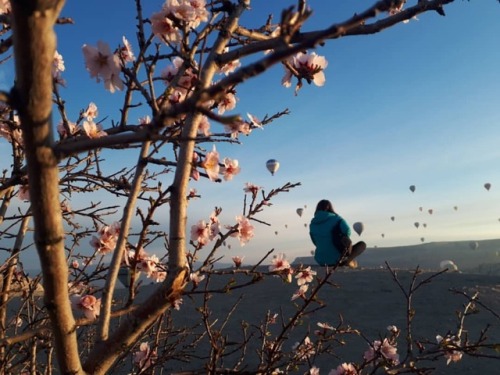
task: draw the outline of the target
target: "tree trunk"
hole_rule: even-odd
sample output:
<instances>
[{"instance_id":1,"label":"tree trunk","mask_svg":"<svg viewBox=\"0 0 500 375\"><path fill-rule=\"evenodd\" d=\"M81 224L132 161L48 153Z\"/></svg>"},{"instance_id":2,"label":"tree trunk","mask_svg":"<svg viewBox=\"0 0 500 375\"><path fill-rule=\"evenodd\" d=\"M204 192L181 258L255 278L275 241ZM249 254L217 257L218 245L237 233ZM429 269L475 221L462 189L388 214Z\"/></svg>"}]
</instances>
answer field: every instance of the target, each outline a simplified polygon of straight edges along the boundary
<instances>
[{"instance_id":1,"label":"tree trunk","mask_svg":"<svg viewBox=\"0 0 500 375\"><path fill-rule=\"evenodd\" d=\"M35 241L42 268L44 291L44 301L51 321L57 356L61 373L66 374L81 374L82 370L78 352L75 322L71 309L68 290L68 268L65 255L62 216L59 199L59 190L58 163L53 151L53 142L51 117L52 111L52 68L56 44L54 26L64 1L56 0L20 0L11 2L13 10L12 28L13 27L16 76L16 84L12 93L11 103L19 113L27 161L32 212L35 228Z\"/></svg>"}]
</instances>

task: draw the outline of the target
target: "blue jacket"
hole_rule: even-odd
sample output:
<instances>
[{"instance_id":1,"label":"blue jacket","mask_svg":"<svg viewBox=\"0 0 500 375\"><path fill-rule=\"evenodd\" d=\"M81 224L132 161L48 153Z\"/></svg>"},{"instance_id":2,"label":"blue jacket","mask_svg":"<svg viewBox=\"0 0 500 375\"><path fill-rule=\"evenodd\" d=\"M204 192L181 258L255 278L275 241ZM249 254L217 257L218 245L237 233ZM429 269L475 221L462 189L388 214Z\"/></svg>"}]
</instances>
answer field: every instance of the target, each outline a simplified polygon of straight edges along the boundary
<instances>
[{"instance_id":1,"label":"blue jacket","mask_svg":"<svg viewBox=\"0 0 500 375\"><path fill-rule=\"evenodd\" d=\"M333 265L337 263L341 255L341 251L334 246L332 236L332 230L340 220L340 228L345 235L350 236L351 232L350 228L346 221L339 215L326 211L317 211L311 221L309 228L310 237L316 248L314 256L316 262L320 265Z\"/></svg>"}]
</instances>

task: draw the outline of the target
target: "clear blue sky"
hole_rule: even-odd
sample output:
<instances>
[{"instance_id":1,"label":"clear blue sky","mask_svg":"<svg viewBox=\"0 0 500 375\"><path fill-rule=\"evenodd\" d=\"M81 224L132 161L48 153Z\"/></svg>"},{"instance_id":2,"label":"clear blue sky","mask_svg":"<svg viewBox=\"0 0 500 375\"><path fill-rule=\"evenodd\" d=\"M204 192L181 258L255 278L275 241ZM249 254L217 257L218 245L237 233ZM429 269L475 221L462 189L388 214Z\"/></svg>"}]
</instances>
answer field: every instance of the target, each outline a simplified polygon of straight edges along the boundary
<instances>
[{"instance_id":1,"label":"clear blue sky","mask_svg":"<svg viewBox=\"0 0 500 375\"><path fill-rule=\"evenodd\" d=\"M457 1L446 8L446 18L433 12L375 35L350 37L329 42L315 51L328 59L325 87L305 86L296 97L293 90L280 86L283 68L279 66L239 88L237 112L245 115L248 111L259 117L289 108L292 113L262 130L255 130L250 137L243 137L241 146L216 145L222 156L239 159L242 171L233 181L220 184L195 181L192 185L204 197L189 206L190 223L207 218L214 206L223 206L223 224L233 224L235 216L241 213L244 183L251 182L269 190L286 182L301 182L302 186L277 198L272 207L259 218L272 224L270 228L256 224L256 237L242 249L235 239L228 255L244 255L246 260L255 260L272 248L287 254L290 259L309 254L312 249L307 227L318 199L330 199L338 212L350 223L361 220L366 226L362 236L353 235L355 240L362 239L372 248L438 241L475 240L500 237L500 6L496 0ZM133 0L92 1L68 1L63 15L75 18L76 25L59 26L59 51L66 61L66 71L63 75L69 84L63 93L69 105L71 119L76 119L79 110L93 100L101 113L117 119L121 93L110 94L88 76L84 66L81 48L84 43L95 45L99 39L117 46L123 34L134 44ZM306 29L320 28L343 20L374 2L370 1L331 1L315 0L309 2L314 13ZM252 27L264 23L268 13L273 13L278 21L281 8L292 5L293 1L260 1L252 1L252 10L244 17ZM282 165L274 177L267 172L264 162L271 158L278 159ZM160 8L162 1L147 1L143 14L148 15ZM118 167L123 160L136 160L133 151L129 158L122 154L111 160ZM8 83L11 75L4 69L1 80ZM296 208L307 206L301 218L295 212ZM483 186L487 181L493 185L489 192ZM413 194L409 189L410 185L417 186ZM422 224L417 230L415 221Z\"/></svg>"}]
</instances>

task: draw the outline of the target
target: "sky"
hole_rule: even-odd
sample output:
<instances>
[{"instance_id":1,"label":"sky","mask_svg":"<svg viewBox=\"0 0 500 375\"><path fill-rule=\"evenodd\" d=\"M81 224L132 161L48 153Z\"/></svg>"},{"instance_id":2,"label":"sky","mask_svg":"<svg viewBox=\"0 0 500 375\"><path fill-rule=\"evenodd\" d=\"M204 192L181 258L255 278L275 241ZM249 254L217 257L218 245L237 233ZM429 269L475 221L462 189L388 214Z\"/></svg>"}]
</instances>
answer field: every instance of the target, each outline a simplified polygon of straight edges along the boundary
<instances>
[{"instance_id":1,"label":"sky","mask_svg":"<svg viewBox=\"0 0 500 375\"><path fill-rule=\"evenodd\" d=\"M288 108L290 113L261 130L256 128L249 137L240 137L241 145L216 144L221 156L238 159L242 172L231 181L217 184L206 181L191 182L202 198L191 202L189 209L189 226L201 219L207 219L215 206L223 208L222 224L234 225L234 217L242 213L245 182L251 182L268 191L289 182L300 182L301 186L278 196L270 207L257 218L272 225L255 224L255 237L242 248L235 239L223 253L228 263L233 255L245 256L245 262L254 262L272 249L286 254L289 259L310 255L313 246L309 238L308 227L318 200L330 199L337 212L350 224L361 221L365 228L361 236L353 232L353 241L364 240L370 248L419 244L423 242L473 240L500 238L500 109L500 6L496 0L458 1L445 7L446 17L430 13L374 35L348 37L329 41L314 51L327 59L326 84L322 87L305 85L295 96L293 88L285 88L280 84L284 71L282 66L276 66L261 76L245 83L237 89L238 105L234 113L245 115L248 111L260 118ZM79 111L92 101L98 105L101 114L117 119L121 93L108 93L85 72L81 48L84 43L95 45L99 39L116 46L124 35L134 44L134 1L112 0L83 2L68 0L62 15L74 18L75 24L58 26L58 50L64 57L66 70L63 75L68 83L62 94L67 100L69 118L75 120ZM371 5L373 1L333 1L309 0L313 15L304 30L319 29L341 21ZM287 0L270 1L251 1L252 9L242 18L242 24L256 27L264 23L270 13L278 21L281 9L295 3ZM137 151L116 153L108 158L113 167L136 161ZM1 89L10 87L13 75L5 65L0 71ZM160 9L162 1L146 1L144 5L145 16ZM266 170L267 159L278 159L281 167L273 176ZM305 208L302 217L296 214L296 208ZM489 191L484 188L486 182L492 184Z\"/></svg>"}]
</instances>

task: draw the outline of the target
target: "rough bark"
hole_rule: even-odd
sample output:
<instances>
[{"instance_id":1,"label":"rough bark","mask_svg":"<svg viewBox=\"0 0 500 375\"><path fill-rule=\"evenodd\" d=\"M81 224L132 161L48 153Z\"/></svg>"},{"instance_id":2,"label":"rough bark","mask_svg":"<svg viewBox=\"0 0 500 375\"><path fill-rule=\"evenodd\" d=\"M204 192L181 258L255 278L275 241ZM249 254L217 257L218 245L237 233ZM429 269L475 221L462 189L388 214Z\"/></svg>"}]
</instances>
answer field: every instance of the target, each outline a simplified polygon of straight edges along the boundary
<instances>
[{"instance_id":1,"label":"rough bark","mask_svg":"<svg viewBox=\"0 0 500 375\"><path fill-rule=\"evenodd\" d=\"M53 142L51 117L52 109L52 66L56 45L54 26L64 1L25 0L12 2L13 12L13 27L16 76L16 84L12 92L11 100L20 117L26 154L32 211L35 228L35 242L41 263L43 276L44 300L52 325L54 340L60 371L64 374L78 374L82 372L78 351L75 322L71 309L67 285L68 273L64 247L64 233L59 199L58 172L58 164L52 148Z\"/></svg>"}]
</instances>

